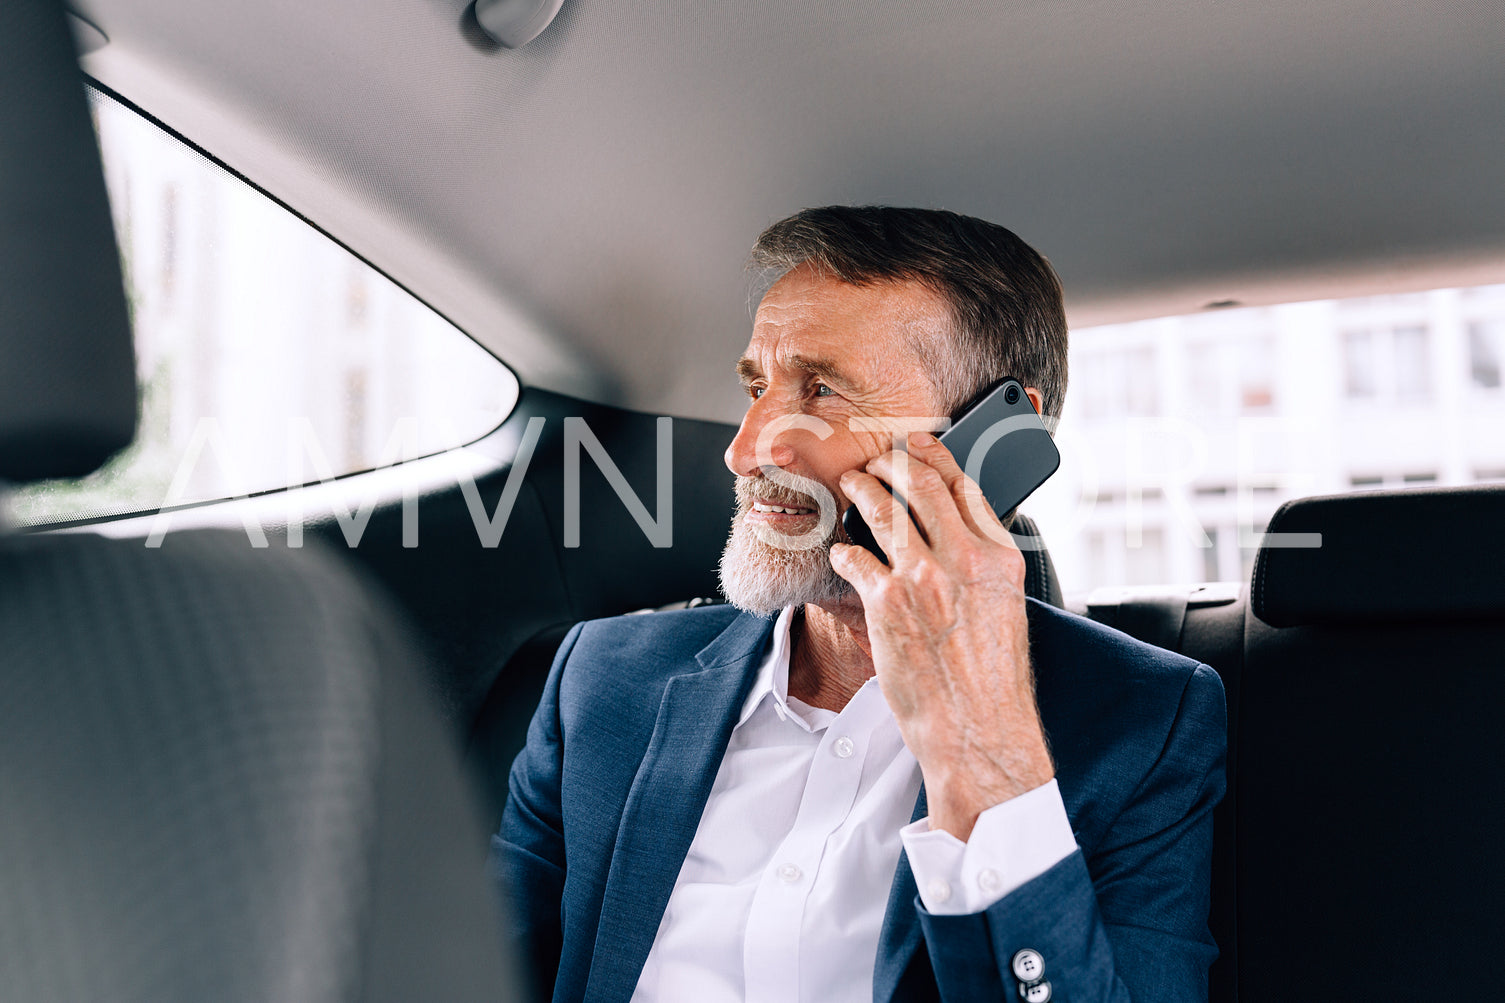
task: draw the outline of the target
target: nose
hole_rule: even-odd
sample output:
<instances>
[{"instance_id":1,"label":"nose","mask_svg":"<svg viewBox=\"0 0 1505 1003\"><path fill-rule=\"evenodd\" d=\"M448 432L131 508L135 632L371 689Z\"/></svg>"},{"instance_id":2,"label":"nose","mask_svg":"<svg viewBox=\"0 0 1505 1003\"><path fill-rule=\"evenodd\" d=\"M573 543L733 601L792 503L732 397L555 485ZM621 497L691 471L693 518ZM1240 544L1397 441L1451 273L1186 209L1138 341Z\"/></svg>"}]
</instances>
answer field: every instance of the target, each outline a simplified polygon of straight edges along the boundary
<instances>
[{"instance_id":1,"label":"nose","mask_svg":"<svg viewBox=\"0 0 1505 1003\"><path fill-rule=\"evenodd\" d=\"M765 452L763 456L758 456L758 443L768 423L776 417L762 399L753 401L744 417L736 435L724 453L724 461L729 470L738 476L756 476L767 463L783 468L793 462L794 452L791 448L776 441L764 443Z\"/></svg>"}]
</instances>

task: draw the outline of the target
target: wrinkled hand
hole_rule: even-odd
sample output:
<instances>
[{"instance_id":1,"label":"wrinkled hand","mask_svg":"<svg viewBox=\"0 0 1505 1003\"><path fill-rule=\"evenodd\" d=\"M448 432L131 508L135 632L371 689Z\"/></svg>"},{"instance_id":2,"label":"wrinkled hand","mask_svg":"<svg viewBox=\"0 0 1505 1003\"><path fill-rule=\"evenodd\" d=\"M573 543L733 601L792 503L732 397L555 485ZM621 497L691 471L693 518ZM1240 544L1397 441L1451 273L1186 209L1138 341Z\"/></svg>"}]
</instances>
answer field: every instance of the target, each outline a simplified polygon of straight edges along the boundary
<instances>
[{"instance_id":1,"label":"wrinkled hand","mask_svg":"<svg viewBox=\"0 0 1505 1003\"><path fill-rule=\"evenodd\" d=\"M861 596L876 677L907 744L922 768L932 829L942 829L966 841L980 812L1047 782L1055 774L1034 697L1023 589L1025 560L972 481L935 437L920 433L910 437L910 452L891 451L842 476L840 486L860 511L891 562L886 566L862 547L833 545L831 565ZM909 504L911 525L897 506L880 480L900 487Z\"/></svg>"}]
</instances>

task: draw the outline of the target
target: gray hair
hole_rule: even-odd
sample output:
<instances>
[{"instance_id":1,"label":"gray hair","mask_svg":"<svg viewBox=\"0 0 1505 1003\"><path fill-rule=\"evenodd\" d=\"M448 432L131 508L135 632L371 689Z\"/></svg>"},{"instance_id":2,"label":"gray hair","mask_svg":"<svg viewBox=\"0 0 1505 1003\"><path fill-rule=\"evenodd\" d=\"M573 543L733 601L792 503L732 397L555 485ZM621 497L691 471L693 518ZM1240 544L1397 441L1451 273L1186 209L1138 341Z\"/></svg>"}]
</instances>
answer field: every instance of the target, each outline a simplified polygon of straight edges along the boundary
<instances>
[{"instance_id":1,"label":"gray hair","mask_svg":"<svg viewBox=\"0 0 1505 1003\"><path fill-rule=\"evenodd\" d=\"M951 308L952 334L949 345L916 344L916 349L943 407L953 412L1000 378L1012 376L1041 391L1043 415L1059 417L1066 389L1068 336L1060 281L1048 261L1011 231L999 225L947 211L876 206L830 207L805 209L766 228L754 244L749 266L776 278L805 263L842 282L862 286L883 282L919 281L941 296Z\"/></svg>"}]
</instances>

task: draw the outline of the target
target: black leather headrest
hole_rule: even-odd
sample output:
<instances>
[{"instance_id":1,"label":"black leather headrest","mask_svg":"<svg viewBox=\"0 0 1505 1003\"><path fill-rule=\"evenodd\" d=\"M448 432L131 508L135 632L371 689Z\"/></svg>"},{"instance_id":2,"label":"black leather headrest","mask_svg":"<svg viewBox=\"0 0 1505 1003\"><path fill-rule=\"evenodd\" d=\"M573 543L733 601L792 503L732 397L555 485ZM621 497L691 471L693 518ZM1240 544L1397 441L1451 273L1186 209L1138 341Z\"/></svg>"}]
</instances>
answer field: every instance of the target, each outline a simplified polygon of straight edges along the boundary
<instances>
[{"instance_id":1,"label":"black leather headrest","mask_svg":"<svg viewBox=\"0 0 1505 1003\"><path fill-rule=\"evenodd\" d=\"M0 479L16 482L87 474L132 440L136 419L136 382L130 328L101 163L64 5L54 0L5 0L0 5Z\"/></svg>"},{"instance_id":2,"label":"black leather headrest","mask_svg":"<svg viewBox=\"0 0 1505 1003\"><path fill-rule=\"evenodd\" d=\"M1254 614L1272 626L1473 620L1505 616L1505 484L1458 488L1373 492L1299 499L1282 506L1271 520L1268 533L1321 534L1320 548L1265 547L1257 555L1251 591Z\"/></svg>"},{"instance_id":3,"label":"black leather headrest","mask_svg":"<svg viewBox=\"0 0 1505 1003\"><path fill-rule=\"evenodd\" d=\"M1063 592L1052 560L1046 548L1038 527L1031 518L1021 513L1016 513L1010 529L1026 560L1026 573L1024 586L1026 595L1058 608L1065 608Z\"/></svg>"}]
</instances>

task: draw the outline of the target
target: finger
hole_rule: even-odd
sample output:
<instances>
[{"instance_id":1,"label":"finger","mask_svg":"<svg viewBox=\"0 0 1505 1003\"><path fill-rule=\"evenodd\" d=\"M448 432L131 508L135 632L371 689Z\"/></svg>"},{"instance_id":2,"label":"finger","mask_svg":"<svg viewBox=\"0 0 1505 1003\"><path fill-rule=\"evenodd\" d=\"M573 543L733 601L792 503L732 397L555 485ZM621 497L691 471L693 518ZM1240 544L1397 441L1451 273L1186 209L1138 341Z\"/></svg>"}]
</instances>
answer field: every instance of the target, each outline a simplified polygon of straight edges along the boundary
<instances>
[{"instance_id":1,"label":"finger","mask_svg":"<svg viewBox=\"0 0 1505 1003\"><path fill-rule=\"evenodd\" d=\"M927 433L912 433L909 437L909 447L912 454L937 471L947 486L966 525L975 533L988 539L1013 546L1012 538L975 481L967 475L946 445Z\"/></svg>"},{"instance_id":2,"label":"finger","mask_svg":"<svg viewBox=\"0 0 1505 1003\"><path fill-rule=\"evenodd\" d=\"M927 543L932 549L969 540L973 534L959 510L957 502L939 472L919 458L900 449L879 455L867 464L867 471L894 486L895 491L903 495L908 503L911 517Z\"/></svg>"},{"instance_id":3,"label":"finger","mask_svg":"<svg viewBox=\"0 0 1505 1003\"><path fill-rule=\"evenodd\" d=\"M881 561L863 547L842 543L836 543L831 546L829 554L832 568L839 575L852 584L865 601L871 590L888 570Z\"/></svg>"},{"instance_id":4,"label":"finger","mask_svg":"<svg viewBox=\"0 0 1505 1003\"><path fill-rule=\"evenodd\" d=\"M919 539L919 534L901 505L879 479L861 470L850 470L843 474L839 483L844 493L864 518L875 540L892 562L902 560L914 546L925 546Z\"/></svg>"}]
</instances>

